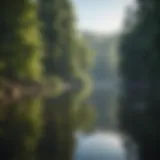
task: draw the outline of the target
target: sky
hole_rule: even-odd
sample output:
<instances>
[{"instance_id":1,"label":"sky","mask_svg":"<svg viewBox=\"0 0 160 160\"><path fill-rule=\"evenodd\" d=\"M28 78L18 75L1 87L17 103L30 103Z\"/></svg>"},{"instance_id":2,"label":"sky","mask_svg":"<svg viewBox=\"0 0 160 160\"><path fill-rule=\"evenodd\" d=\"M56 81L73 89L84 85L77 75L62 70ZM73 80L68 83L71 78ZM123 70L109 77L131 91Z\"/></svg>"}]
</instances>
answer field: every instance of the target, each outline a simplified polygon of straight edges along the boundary
<instances>
[{"instance_id":1,"label":"sky","mask_svg":"<svg viewBox=\"0 0 160 160\"><path fill-rule=\"evenodd\" d=\"M133 3L133 0L73 0L76 9L77 21L78 28L82 30L87 30L102 33L109 33L118 32L121 30L125 13L125 9L127 5Z\"/></svg>"}]
</instances>

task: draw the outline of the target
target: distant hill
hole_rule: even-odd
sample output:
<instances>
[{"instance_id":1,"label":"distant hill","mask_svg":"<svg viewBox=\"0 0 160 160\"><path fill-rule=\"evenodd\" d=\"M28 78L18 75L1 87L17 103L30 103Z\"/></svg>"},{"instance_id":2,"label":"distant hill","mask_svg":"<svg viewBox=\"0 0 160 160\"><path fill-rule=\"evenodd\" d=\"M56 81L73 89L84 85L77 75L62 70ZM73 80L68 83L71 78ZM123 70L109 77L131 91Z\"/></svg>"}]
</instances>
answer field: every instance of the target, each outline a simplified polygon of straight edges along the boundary
<instances>
[{"instance_id":1,"label":"distant hill","mask_svg":"<svg viewBox=\"0 0 160 160\"><path fill-rule=\"evenodd\" d=\"M95 56L95 61L94 66L91 72L91 76L93 80L94 85L94 89L93 94L91 98L92 103L94 104L98 112L98 116L99 116L97 123L98 127L105 127L110 124L109 123L109 110L113 107L112 105L115 98L116 91L117 73L117 65L118 61L117 52L117 47L119 39L119 35L103 35L91 32L84 32L82 33L86 42L88 46L92 48L96 55Z\"/></svg>"}]
</instances>

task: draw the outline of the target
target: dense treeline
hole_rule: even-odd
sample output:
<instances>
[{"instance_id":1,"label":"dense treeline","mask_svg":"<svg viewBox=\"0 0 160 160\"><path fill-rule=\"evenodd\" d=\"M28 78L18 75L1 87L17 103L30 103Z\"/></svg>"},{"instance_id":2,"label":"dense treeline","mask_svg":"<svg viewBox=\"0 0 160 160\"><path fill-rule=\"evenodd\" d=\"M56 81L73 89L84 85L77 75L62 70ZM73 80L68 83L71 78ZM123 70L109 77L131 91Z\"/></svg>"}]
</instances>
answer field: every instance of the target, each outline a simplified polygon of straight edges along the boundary
<instances>
[{"instance_id":1,"label":"dense treeline","mask_svg":"<svg viewBox=\"0 0 160 160\"><path fill-rule=\"evenodd\" d=\"M41 159L71 159L73 147L73 132L78 128L84 128L86 129L92 120L94 112L91 107L81 102L77 105L79 110L75 110L75 100L73 103L73 96L75 99L75 95L65 94L66 98L62 95L56 100L52 98L36 98L35 94L41 90L34 90L35 85L38 88L41 84L51 92L59 85L57 81L63 81L65 86L80 86L79 84L89 79L88 72L92 63L91 53L76 29L73 8L71 1L67 0L17 0L13 2L9 0L5 2L3 0L0 4L0 20L1 24L0 49L0 101L1 105L0 110L0 151L2 159L10 160L13 159L18 160L22 159L26 160ZM14 97L19 97L19 89L22 89L26 91L24 95L31 95L21 102L15 103L15 101L8 105L2 105L1 101L7 94L7 102ZM81 123L81 114L85 114L85 122ZM31 97L35 98L31 101L30 96ZM14 90L12 93L12 85ZM85 124L86 120L89 123Z\"/></svg>"},{"instance_id":2,"label":"dense treeline","mask_svg":"<svg viewBox=\"0 0 160 160\"><path fill-rule=\"evenodd\" d=\"M72 7L69 0L62 1L56 0L52 0L44 1L46 0L41 0L40 2L39 0L40 10L40 17L43 24L42 30L42 34L44 39L45 45L45 53L44 64L45 74L47 75L51 75L56 74L66 79L70 78L72 74L73 70L72 65L72 60L75 53L75 35L74 20L74 16L72 12Z\"/></svg>"},{"instance_id":3,"label":"dense treeline","mask_svg":"<svg viewBox=\"0 0 160 160\"><path fill-rule=\"evenodd\" d=\"M90 56L91 56L89 51L81 39L82 39L78 34L78 32L75 27L75 15L73 11L73 6L70 0L50 0L46 1L44 0L40 0L39 3L39 12L40 20L42 24L41 30L44 43L44 50L45 56L43 60L44 66L44 72L45 76L51 76L55 75L58 76L67 81L72 81L80 77L81 74L84 74L90 65L90 57L88 61L88 56Z\"/></svg>"},{"instance_id":4,"label":"dense treeline","mask_svg":"<svg viewBox=\"0 0 160 160\"><path fill-rule=\"evenodd\" d=\"M12 5L12 1L2 2L4 1L1 2L0 7L0 19L1 25L0 48L1 52L0 53L0 76L2 76L6 77L10 79L21 79L36 80L40 79L42 71L41 70L42 66L41 65L41 60L40 60L42 56L41 51L41 46L39 29L38 27L39 23L37 17L37 6L29 1L30 0L24 0L22 1L18 0L14 2L14 5Z\"/></svg>"},{"instance_id":5,"label":"dense treeline","mask_svg":"<svg viewBox=\"0 0 160 160\"><path fill-rule=\"evenodd\" d=\"M126 22L126 29L122 37L122 41L120 46L121 60L121 73L123 78L124 84L124 93L121 99L121 103L119 115L120 120L121 128L135 140L139 147L140 159L147 160L156 159L160 159L159 149L160 151L160 129L159 125L160 120L159 116L160 110L159 106L160 104L160 97L159 90L160 86L159 82L160 78L160 73L159 69L160 65L160 13L159 9L160 7L160 1L154 0L137 0L137 4L136 8L129 9L129 13Z\"/></svg>"},{"instance_id":6,"label":"dense treeline","mask_svg":"<svg viewBox=\"0 0 160 160\"><path fill-rule=\"evenodd\" d=\"M73 9L72 2L68 0L38 0L40 1L22 0L24 1L17 0L14 5L11 5L11 1L8 1L0 5L1 11L0 17L1 25L1 35L0 42L1 46L0 59L0 76L5 77L11 80L30 81L41 81L45 80L49 77L53 77L57 76L64 80L69 82L74 81L80 79L82 80L81 75L87 73L85 68L89 66L89 61L87 61L89 53L87 47L80 41L83 41L76 29L75 15Z\"/></svg>"},{"instance_id":7,"label":"dense treeline","mask_svg":"<svg viewBox=\"0 0 160 160\"><path fill-rule=\"evenodd\" d=\"M0 138L1 158L4 159L9 160L13 159L18 160L22 159L26 160L43 159L72 159L73 144L73 134L77 128L87 128L92 122L94 112L91 107L84 103L79 101L77 105L78 109L76 111L75 93L74 96L69 93L63 95L56 99L52 98L40 97L36 98L35 94L39 94L40 90L34 90L35 85L38 89L42 84L52 95L52 91L58 86L59 88L73 86L80 86L79 84L89 79L88 72L92 63L91 53L76 29L75 22L75 17L71 1L67 0L41 0L37 1L33 0L16 0L14 3L10 0L4 2L3 0L0 4L0 20L1 24L0 51L0 101L1 105L0 110ZM8 105L2 105L1 101L5 96L7 102L13 98L19 99L20 89L24 89L26 94L31 96L25 96L25 101L13 101ZM85 118L85 122L81 123L81 118ZM64 83L61 87L59 82ZM12 93L12 85L14 90ZM32 96L34 100L30 99ZM81 116L83 113L84 117Z\"/></svg>"}]
</instances>

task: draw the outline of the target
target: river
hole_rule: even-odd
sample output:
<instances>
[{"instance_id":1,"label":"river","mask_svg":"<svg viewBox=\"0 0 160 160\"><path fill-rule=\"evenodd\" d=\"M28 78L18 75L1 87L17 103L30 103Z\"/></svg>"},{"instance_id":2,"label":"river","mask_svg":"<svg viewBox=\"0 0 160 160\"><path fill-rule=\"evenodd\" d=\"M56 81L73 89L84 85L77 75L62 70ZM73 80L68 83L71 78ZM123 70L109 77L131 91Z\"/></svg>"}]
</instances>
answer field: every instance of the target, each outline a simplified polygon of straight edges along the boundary
<instances>
[{"instance_id":1,"label":"river","mask_svg":"<svg viewBox=\"0 0 160 160\"><path fill-rule=\"evenodd\" d=\"M124 146L124 140L119 134L104 126L109 122L105 121L105 117L97 116L99 111L98 109L103 107L98 105L103 105L107 116L107 108L109 108L110 103L102 104L98 102L102 100L103 96L107 98L104 91L100 96L96 95L100 93L93 93L90 100L85 99L80 92L66 91L68 92L61 95L61 96L50 98L42 97L32 98L30 97L22 101L7 105L1 105L0 110L0 153L1 159L8 160L78 160L127 160L127 155ZM102 121L104 121L102 126Z\"/></svg>"}]
</instances>

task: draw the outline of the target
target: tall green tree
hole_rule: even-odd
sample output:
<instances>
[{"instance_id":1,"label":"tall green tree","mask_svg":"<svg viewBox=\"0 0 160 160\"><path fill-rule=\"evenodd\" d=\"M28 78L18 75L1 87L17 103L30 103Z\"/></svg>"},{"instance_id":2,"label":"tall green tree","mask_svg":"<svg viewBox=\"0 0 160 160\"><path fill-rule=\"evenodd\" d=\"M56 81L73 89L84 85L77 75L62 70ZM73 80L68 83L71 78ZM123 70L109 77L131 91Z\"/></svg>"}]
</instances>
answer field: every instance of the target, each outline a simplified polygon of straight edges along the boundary
<instances>
[{"instance_id":1,"label":"tall green tree","mask_svg":"<svg viewBox=\"0 0 160 160\"><path fill-rule=\"evenodd\" d=\"M41 47L39 29L38 25L39 25L37 17L37 8L36 4L29 0L16 0L13 5L11 0L10 0L8 1L2 1L0 4L0 20L1 24L0 35L1 33L0 40L0 74L11 79L19 78L21 79L25 78L26 79L36 80L40 78L41 74L41 62L40 64L42 54L40 48L41 50Z\"/></svg>"},{"instance_id":2,"label":"tall green tree","mask_svg":"<svg viewBox=\"0 0 160 160\"><path fill-rule=\"evenodd\" d=\"M40 0L39 4L40 8L39 11L41 20L43 24L42 31L43 36L45 44L45 55L44 62L45 70L45 74L50 76L51 75L55 74L64 78L67 79L71 77L73 70L72 58L75 53L75 34L74 17L73 8L71 2L68 0Z\"/></svg>"},{"instance_id":3,"label":"tall green tree","mask_svg":"<svg viewBox=\"0 0 160 160\"><path fill-rule=\"evenodd\" d=\"M135 140L139 146L140 151L140 159L151 160L155 155L159 160L160 156L159 152L160 148L159 146L160 142L160 117L159 119L160 111L159 107L160 103L160 97L159 90L160 86L159 82L160 78L160 18L160 12L159 10L160 6L160 2L156 0L137 0L137 7L128 18L126 22L128 26L126 31L122 36L122 41L120 47L121 58L120 71L122 75L124 82L124 94L121 98L119 114L121 128Z\"/></svg>"},{"instance_id":4,"label":"tall green tree","mask_svg":"<svg viewBox=\"0 0 160 160\"><path fill-rule=\"evenodd\" d=\"M82 81L83 74L87 77L85 74L88 74L88 70L90 66L91 58L91 53L88 49L87 45L83 41L81 37L79 37L78 32L76 29L75 22L75 18L74 9L71 1L69 0L40 0L39 3L39 13L42 24L42 29L41 29L45 46L45 54L44 61L45 75L47 76L51 76L55 75L59 76L63 79L65 80L72 81L72 80L77 81L78 79Z\"/></svg>"}]
</instances>

